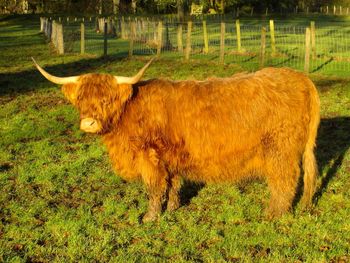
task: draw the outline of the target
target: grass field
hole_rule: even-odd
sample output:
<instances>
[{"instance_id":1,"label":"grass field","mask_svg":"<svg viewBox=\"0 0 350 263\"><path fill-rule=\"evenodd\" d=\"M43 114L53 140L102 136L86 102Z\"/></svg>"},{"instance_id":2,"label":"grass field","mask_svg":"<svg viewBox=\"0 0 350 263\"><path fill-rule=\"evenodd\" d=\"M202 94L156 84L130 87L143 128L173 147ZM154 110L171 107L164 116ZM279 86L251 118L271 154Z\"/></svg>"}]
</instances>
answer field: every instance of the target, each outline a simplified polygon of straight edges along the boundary
<instances>
[{"instance_id":1,"label":"grass field","mask_svg":"<svg viewBox=\"0 0 350 263\"><path fill-rule=\"evenodd\" d=\"M186 182L181 192L182 206L176 212L163 214L159 221L154 223L139 224L140 217L146 212L147 203L145 190L140 182L126 183L113 172L104 147L98 137L85 134L79 130L78 112L68 103L57 86L48 82L35 70L30 59L31 55L51 73L61 76L93 72L106 72L118 75L133 75L149 58L121 59L113 56L104 59L93 56L56 55L39 32L39 20L26 17L0 17L0 262L241 262L350 262L350 78L310 74L319 89L322 117L316 150L320 173L314 207L310 212L302 212L297 204L292 212L275 221L266 221L263 210L267 204L269 195L265 182L254 182L242 188L232 185L194 185ZM188 63L168 58L157 60L147 71L145 78L161 77L176 79L203 79L214 76L223 77L243 70L242 66L234 64L222 65L204 60L193 60Z\"/></svg>"}]
</instances>

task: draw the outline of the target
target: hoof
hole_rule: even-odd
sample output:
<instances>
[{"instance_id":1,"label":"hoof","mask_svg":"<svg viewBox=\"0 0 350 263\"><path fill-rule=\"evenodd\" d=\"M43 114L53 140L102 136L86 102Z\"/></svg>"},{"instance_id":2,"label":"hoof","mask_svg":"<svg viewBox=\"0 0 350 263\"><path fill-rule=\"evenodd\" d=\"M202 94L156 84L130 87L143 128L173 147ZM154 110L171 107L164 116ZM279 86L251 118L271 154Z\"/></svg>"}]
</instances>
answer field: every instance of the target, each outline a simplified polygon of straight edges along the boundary
<instances>
[{"instance_id":1,"label":"hoof","mask_svg":"<svg viewBox=\"0 0 350 263\"><path fill-rule=\"evenodd\" d=\"M284 214L287 212L287 211L275 209L267 208L265 211L265 215L266 219L270 220L274 220L279 218Z\"/></svg>"},{"instance_id":2,"label":"hoof","mask_svg":"<svg viewBox=\"0 0 350 263\"><path fill-rule=\"evenodd\" d=\"M142 221L142 223L153 222L157 220L157 218L158 220L160 215L157 213L152 212L148 212L143 216Z\"/></svg>"},{"instance_id":3,"label":"hoof","mask_svg":"<svg viewBox=\"0 0 350 263\"><path fill-rule=\"evenodd\" d=\"M176 210L180 207L179 202L168 202L167 207L167 211L171 212Z\"/></svg>"}]
</instances>

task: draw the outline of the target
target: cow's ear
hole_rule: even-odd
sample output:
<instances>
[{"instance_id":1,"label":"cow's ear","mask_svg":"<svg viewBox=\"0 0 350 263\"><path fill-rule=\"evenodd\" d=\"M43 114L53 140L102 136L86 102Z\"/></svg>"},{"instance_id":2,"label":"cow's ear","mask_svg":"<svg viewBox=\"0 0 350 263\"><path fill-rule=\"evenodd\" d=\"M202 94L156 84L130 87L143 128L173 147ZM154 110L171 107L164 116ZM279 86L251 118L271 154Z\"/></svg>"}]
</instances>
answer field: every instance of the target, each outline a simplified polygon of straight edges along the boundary
<instances>
[{"instance_id":1,"label":"cow's ear","mask_svg":"<svg viewBox=\"0 0 350 263\"><path fill-rule=\"evenodd\" d=\"M78 91L78 85L74 83L69 83L62 86L62 91L67 99L74 105L76 104Z\"/></svg>"},{"instance_id":2,"label":"cow's ear","mask_svg":"<svg viewBox=\"0 0 350 263\"><path fill-rule=\"evenodd\" d=\"M122 103L126 102L127 100L131 98L132 94L132 85L128 84L120 84L118 88L119 93L119 97Z\"/></svg>"}]
</instances>

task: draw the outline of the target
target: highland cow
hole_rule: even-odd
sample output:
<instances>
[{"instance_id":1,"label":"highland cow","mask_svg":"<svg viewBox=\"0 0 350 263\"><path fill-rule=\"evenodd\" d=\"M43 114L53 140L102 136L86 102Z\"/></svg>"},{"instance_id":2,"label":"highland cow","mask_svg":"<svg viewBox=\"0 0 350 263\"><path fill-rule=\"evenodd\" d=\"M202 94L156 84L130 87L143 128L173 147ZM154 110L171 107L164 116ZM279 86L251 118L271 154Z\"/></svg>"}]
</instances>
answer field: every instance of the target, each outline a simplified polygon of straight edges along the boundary
<instances>
[{"instance_id":1,"label":"highland cow","mask_svg":"<svg viewBox=\"0 0 350 263\"><path fill-rule=\"evenodd\" d=\"M265 68L254 73L241 73L228 78L214 78L203 81L174 81L159 79L140 81L151 60L133 77L121 77L105 74L85 74L80 76L59 78L49 74L35 63L38 70L50 81L62 85L63 92L68 99L80 112L80 128L84 131L101 135L106 146L115 171L123 178L127 180L141 179L147 187L149 198L148 210L142 221L153 221L160 215L163 202L167 200L167 210L176 210L179 206L179 191L182 178L197 182L213 183L218 182L234 182L253 177L265 178L270 191L270 202L267 211L271 217L277 217L289 210L294 200L302 166L304 187L302 201L305 206L311 205L318 170L314 154L315 140L320 119L319 112L319 100L316 88L310 79L303 74L290 69Z\"/></svg>"}]
</instances>

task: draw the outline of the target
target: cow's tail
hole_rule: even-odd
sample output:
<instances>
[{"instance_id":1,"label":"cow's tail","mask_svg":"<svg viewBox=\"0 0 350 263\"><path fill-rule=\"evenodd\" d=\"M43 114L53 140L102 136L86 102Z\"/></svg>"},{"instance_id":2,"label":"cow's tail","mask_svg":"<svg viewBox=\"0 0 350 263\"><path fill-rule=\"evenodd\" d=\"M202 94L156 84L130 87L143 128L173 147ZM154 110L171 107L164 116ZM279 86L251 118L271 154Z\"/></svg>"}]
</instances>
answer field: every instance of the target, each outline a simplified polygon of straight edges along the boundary
<instances>
[{"instance_id":1,"label":"cow's tail","mask_svg":"<svg viewBox=\"0 0 350 263\"><path fill-rule=\"evenodd\" d=\"M318 175L318 169L314 151L316 144L316 139L318 127L320 120L320 103L317 91L313 83L311 83L309 95L310 115L308 130L307 134L307 140L304 151L303 156L304 186L304 190L302 199L302 203L305 208L310 207L312 203L312 199L315 191L317 175Z\"/></svg>"}]
</instances>

